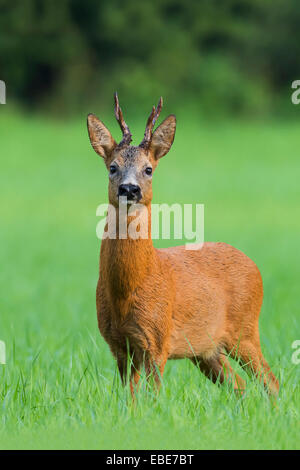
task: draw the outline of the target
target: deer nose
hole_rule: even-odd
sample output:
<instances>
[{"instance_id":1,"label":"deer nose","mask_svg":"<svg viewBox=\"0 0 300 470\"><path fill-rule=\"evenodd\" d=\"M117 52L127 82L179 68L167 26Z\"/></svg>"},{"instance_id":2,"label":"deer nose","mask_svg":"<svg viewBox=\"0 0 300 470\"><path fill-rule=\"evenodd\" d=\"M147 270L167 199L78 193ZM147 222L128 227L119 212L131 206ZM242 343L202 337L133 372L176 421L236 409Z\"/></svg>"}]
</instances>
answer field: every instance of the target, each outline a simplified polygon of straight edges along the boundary
<instances>
[{"instance_id":1,"label":"deer nose","mask_svg":"<svg viewBox=\"0 0 300 470\"><path fill-rule=\"evenodd\" d=\"M141 197L141 190L139 186L138 185L128 184L122 184L119 186L118 195L118 196L122 196L125 197L129 200L135 200L133 199L139 200Z\"/></svg>"}]
</instances>

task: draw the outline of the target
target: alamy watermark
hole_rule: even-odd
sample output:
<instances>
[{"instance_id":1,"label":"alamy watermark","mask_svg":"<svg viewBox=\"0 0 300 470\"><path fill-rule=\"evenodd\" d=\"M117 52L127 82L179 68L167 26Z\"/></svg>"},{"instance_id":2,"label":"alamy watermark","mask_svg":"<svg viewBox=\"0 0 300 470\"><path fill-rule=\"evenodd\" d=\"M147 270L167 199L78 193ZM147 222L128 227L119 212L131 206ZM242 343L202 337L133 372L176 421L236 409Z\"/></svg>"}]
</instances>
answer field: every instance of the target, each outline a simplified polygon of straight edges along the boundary
<instances>
[{"instance_id":1,"label":"alamy watermark","mask_svg":"<svg viewBox=\"0 0 300 470\"><path fill-rule=\"evenodd\" d=\"M296 340L291 344L292 349L295 349L295 351L292 355L292 356L291 360L293 364L298 365L300 364L300 340Z\"/></svg>"},{"instance_id":2,"label":"alamy watermark","mask_svg":"<svg viewBox=\"0 0 300 470\"><path fill-rule=\"evenodd\" d=\"M294 80L292 83L291 88L296 90L292 93L291 97L291 100L294 105L298 105L300 102L300 80Z\"/></svg>"},{"instance_id":3,"label":"alamy watermark","mask_svg":"<svg viewBox=\"0 0 300 470\"><path fill-rule=\"evenodd\" d=\"M6 104L6 85L4 81L0 80L0 104Z\"/></svg>"},{"instance_id":4,"label":"alamy watermark","mask_svg":"<svg viewBox=\"0 0 300 470\"><path fill-rule=\"evenodd\" d=\"M4 341L1 341L0 339L0 364L6 364L6 347Z\"/></svg>"},{"instance_id":5,"label":"alamy watermark","mask_svg":"<svg viewBox=\"0 0 300 470\"><path fill-rule=\"evenodd\" d=\"M202 248L204 241L204 204L182 204L175 203L171 205L165 204L151 204L151 216L147 206L138 203L129 205L126 197L119 197L119 207L117 208L110 204L102 204L97 207L96 216L101 217L96 228L96 234L99 239L117 239L146 239L150 238L155 239L171 239L172 232L174 239L184 239L190 242L185 244L186 250L197 250Z\"/></svg>"}]
</instances>

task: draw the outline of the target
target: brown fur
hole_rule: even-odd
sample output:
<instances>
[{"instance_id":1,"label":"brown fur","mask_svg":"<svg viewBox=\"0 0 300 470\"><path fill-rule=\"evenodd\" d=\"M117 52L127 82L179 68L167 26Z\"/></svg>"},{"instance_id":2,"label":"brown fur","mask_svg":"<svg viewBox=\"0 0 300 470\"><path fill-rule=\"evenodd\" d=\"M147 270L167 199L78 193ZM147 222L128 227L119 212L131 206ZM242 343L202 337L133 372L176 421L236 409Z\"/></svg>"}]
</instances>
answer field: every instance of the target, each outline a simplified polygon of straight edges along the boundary
<instances>
[{"instance_id":1,"label":"brown fur","mask_svg":"<svg viewBox=\"0 0 300 470\"><path fill-rule=\"evenodd\" d=\"M152 371L158 384L168 359L190 358L213 382L231 380L238 391L244 389L245 383L230 367L226 354L239 359L260 378L272 393L278 393L279 384L261 353L258 322L263 296L263 289L260 273L254 262L237 249L224 243L205 243L202 249L190 251L181 246L164 249L154 249L150 234L152 187L151 179L144 177L143 168L148 165L155 169L159 160L170 148L174 138L176 122L175 117L171 115L157 128L148 147L118 146L104 125L94 115L89 115L88 126L92 144L97 153L103 156L107 167L116 162L119 169L117 178L110 178L109 189L109 200L114 206L118 206L117 187L131 170L142 191L142 203L147 207L149 224L148 229L149 239L104 239L101 244L100 269L96 298L99 329L117 361L123 382L129 372L132 392L139 379L139 372L143 364L148 372ZM131 371L127 371L128 346L132 359Z\"/></svg>"}]
</instances>

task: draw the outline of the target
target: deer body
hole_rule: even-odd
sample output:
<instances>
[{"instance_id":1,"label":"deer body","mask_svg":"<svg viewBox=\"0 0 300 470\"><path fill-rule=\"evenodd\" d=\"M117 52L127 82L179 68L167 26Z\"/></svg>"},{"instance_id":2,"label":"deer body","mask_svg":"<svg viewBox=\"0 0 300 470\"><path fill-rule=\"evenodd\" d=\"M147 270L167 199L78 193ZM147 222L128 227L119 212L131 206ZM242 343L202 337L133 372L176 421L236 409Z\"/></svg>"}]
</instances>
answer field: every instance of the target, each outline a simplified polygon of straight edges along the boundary
<instances>
[{"instance_id":1,"label":"deer body","mask_svg":"<svg viewBox=\"0 0 300 470\"><path fill-rule=\"evenodd\" d=\"M124 382L129 371L132 392L139 379L139 371L144 364L147 372L153 372L158 384L168 359L190 358L205 375L215 382L233 381L235 389L240 390L245 388L244 381L233 371L225 355L237 356L261 378L272 393L278 392L278 382L261 353L258 326L258 322L263 296L262 280L258 269L254 262L238 250L224 243L205 243L200 250L188 250L183 246L155 250L151 238L151 208L152 190L144 170L157 166L157 154L166 154L172 143L175 130L174 116L168 117L152 136L152 129L158 107L149 118L143 143L140 148L128 146L128 141L118 147L103 123L93 116L89 118L89 133L93 147L105 160L112 173L109 190L110 203L118 207L120 192L126 191L133 200L141 200L147 210L148 238L144 239L121 238L117 235L116 239L105 238L101 243L100 268L96 297L99 329L116 359L121 377ZM116 113L124 136L123 141L131 138L116 99ZM127 357L129 351L132 357L131 371L127 370ZM118 182L114 176L113 165L118 167ZM121 223L117 216L117 227ZM127 225L131 219L126 217Z\"/></svg>"}]
</instances>

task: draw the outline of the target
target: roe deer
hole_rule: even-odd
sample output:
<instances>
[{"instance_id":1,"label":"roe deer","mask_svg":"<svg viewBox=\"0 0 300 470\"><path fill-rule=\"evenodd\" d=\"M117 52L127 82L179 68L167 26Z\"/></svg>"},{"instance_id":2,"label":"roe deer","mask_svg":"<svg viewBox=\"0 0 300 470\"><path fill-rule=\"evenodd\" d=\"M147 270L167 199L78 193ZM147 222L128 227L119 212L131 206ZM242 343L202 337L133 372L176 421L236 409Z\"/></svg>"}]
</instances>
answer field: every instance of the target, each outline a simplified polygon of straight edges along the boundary
<instances>
[{"instance_id":1,"label":"roe deer","mask_svg":"<svg viewBox=\"0 0 300 470\"><path fill-rule=\"evenodd\" d=\"M94 114L88 114L88 130L91 143L96 153L102 157L109 172L109 202L112 207L119 208L119 196L127 196L126 216L131 203L141 203L146 210L148 218L148 237L133 239L129 237L121 238L118 234L118 228L121 223L117 210L117 225L116 238L106 238L102 240L100 255L100 269L96 295L97 312L99 329L116 359L123 384L129 375L132 395L139 379L141 367L145 367L147 374L153 373L158 386L168 359L189 358L211 381L221 383L228 379L237 391L245 389L245 382L232 370L226 355L237 358L263 381L269 392L277 394L280 385L261 353L258 322L263 296L263 291L261 275L255 263L240 251L224 243L205 242L200 250L186 250L184 246L155 249L151 237L152 174L161 158L170 150L175 135L176 119L174 115L170 115L152 132L162 107L162 98L152 110L147 122L144 137L140 145L131 146L131 133L123 117L118 98L115 93L115 115L124 136L118 145L106 127ZM129 372L127 363L128 348L132 358Z\"/></svg>"}]
</instances>

